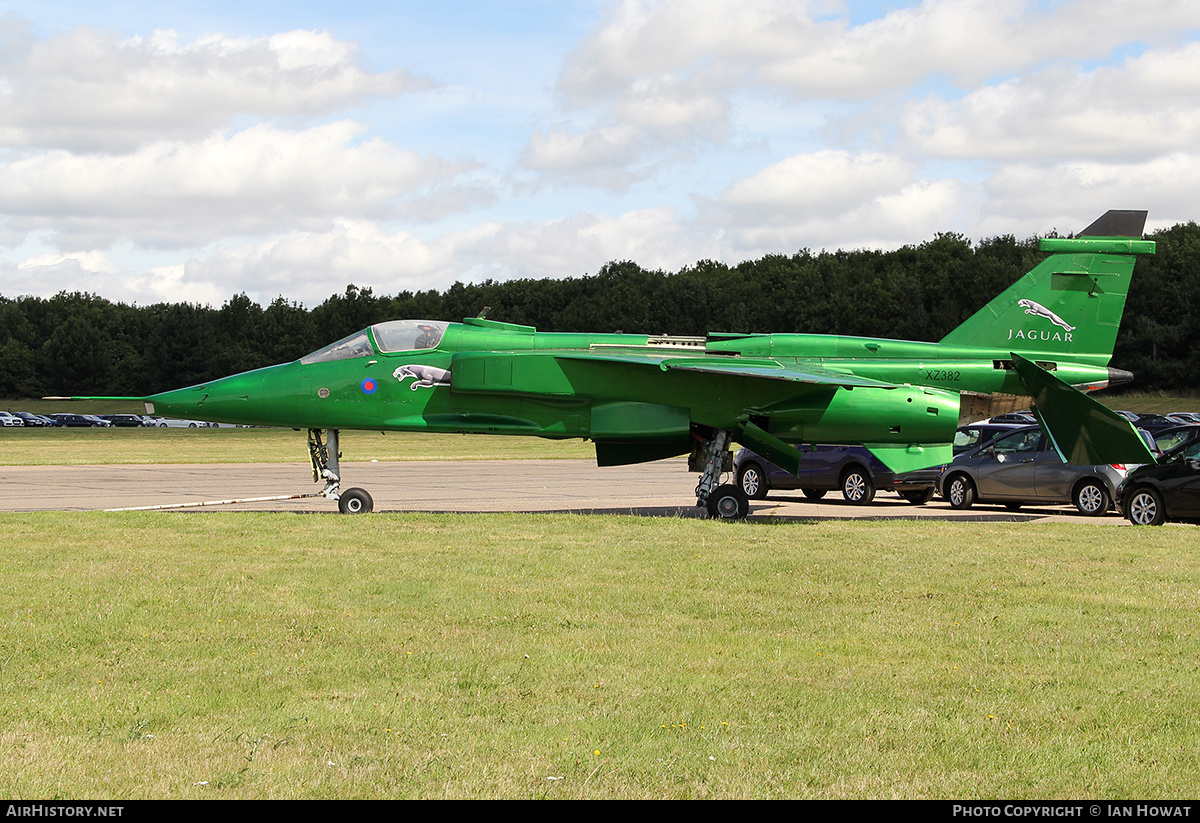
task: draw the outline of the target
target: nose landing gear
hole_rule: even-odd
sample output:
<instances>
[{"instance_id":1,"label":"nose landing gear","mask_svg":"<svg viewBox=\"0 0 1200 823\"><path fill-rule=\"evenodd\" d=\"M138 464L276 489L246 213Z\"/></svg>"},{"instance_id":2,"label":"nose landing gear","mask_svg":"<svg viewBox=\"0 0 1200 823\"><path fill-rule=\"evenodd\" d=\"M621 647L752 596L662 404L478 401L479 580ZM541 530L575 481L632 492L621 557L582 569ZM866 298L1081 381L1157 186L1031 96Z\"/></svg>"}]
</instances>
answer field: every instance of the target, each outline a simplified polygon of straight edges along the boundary
<instances>
[{"instance_id":1,"label":"nose landing gear","mask_svg":"<svg viewBox=\"0 0 1200 823\"><path fill-rule=\"evenodd\" d=\"M313 470L314 482L325 481L325 486L319 495L338 502L339 511L344 514L357 514L370 513L373 509L373 500L368 492L360 488L350 488L343 492L340 488L339 463L339 432L335 429L327 430L324 442L321 429L308 429L308 446Z\"/></svg>"}]
</instances>

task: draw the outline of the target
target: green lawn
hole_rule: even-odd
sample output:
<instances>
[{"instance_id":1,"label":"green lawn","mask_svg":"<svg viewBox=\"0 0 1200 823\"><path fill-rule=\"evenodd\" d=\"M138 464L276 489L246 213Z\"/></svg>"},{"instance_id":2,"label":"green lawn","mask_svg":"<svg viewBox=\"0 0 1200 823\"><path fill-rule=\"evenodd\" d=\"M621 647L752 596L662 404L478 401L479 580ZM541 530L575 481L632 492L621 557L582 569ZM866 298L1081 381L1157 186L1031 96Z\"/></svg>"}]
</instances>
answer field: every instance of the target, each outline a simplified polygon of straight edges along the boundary
<instances>
[{"instance_id":1,"label":"green lawn","mask_svg":"<svg viewBox=\"0 0 1200 823\"><path fill-rule=\"evenodd\" d=\"M65 429L0 428L0 465L96 465L152 463L219 463L308 462L307 433L288 429L243 428L199 429L149 428ZM595 458L593 444L579 440L556 441L530 437L344 431L340 440L344 461Z\"/></svg>"},{"instance_id":2,"label":"green lawn","mask_svg":"<svg viewBox=\"0 0 1200 823\"><path fill-rule=\"evenodd\" d=\"M1084 525L903 522L722 523L687 519L557 515L377 515L365 518L267 513L0 513L0 666L0 796L11 798L1087 798L1190 798L1200 786L1200 637L1194 628L1200 593L1199 532L1191 525L1138 529Z\"/></svg>"}]
</instances>

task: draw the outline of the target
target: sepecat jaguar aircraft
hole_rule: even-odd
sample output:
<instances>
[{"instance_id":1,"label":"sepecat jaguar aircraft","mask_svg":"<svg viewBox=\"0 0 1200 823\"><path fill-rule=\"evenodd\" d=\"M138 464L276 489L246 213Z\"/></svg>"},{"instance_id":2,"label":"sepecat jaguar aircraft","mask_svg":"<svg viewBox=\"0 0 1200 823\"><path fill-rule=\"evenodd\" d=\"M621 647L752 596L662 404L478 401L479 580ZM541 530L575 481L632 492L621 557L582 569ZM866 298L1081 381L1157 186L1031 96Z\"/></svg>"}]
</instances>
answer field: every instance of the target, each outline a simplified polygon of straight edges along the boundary
<instances>
[{"instance_id":1,"label":"sepecat jaguar aircraft","mask_svg":"<svg viewBox=\"0 0 1200 823\"><path fill-rule=\"evenodd\" d=\"M992 394L1029 395L1063 458L1073 463L1152 462L1131 425L1081 393L1128 381L1133 375L1108 367L1137 255L1154 253L1154 242L1141 240L1146 211L1110 211L1074 238L1041 239L1044 260L937 343L829 335L713 333L698 338L631 334L553 333L478 317L457 322L400 320L375 324L297 360L141 398L149 413L216 422L308 429L314 476L343 513L370 512L374 504L366 490L341 488L338 432L342 429L496 434L591 439L599 466L639 463L688 454L690 470L700 473L695 500L715 518L745 518L750 502L735 484L720 481L730 467L730 444L737 441L792 473L800 468L796 443L863 445L896 473L948 463L960 416L978 415Z\"/></svg>"}]
</instances>

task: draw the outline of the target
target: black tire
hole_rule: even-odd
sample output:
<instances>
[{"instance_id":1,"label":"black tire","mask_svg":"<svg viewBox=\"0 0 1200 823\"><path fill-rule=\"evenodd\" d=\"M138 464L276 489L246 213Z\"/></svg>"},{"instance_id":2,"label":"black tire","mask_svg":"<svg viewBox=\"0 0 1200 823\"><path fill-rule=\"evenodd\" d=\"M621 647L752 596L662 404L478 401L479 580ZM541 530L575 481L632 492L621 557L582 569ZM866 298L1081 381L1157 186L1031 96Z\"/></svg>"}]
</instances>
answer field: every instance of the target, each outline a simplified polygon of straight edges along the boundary
<instances>
[{"instance_id":1,"label":"black tire","mask_svg":"<svg viewBox=\"0 0 1200 823\"><path fill-rule=\"evenodd\" d=\"M840 485L843 496L847 502L857 505L864 505L872 502L876 491L871 479L865 470L855 466L843 474Z\"/></svg>"},{"instance_id":2,"label":"black tire","mask_svg":"<svg viewBox=\"0 0 1200 823\"><path fill-rule=\"evenodd\" d=\"M738 477L738 486L749 499L761 499L765 498L769 489L765 472L762 466L754 462L746 462L739 468Z\"/></svg>"},{"instance_id":3,"label":"black tire","mask_svg":"<svg viewBox=\"0 0 1200 823\"><path fill-rule=\"evenodd\" d=\"M827 491L823 489L815 489L807 488L801 490L806 499L814 501L822 499L826 495Z\"/></svg>"},{"instance_id":4,"label":"black tire","mask_svg":"<svg viewBox=\"0 0 1200 823\"><path fill-rule=\"evenodd\" d=\"M1135 525L1162 525L1166 519L1166 513L1161 495L1153 487L1144 486L1134 490L1129 496L1125 508L1125 516Z\"/></svg>"},{"instance_id":5,"label":"black tire","mask_svg":"<svg viewBox=\"0 0 1200 823\"><path fill-rule=\"evenodd\" d=\"M370 513L373 509L373 498L362 488L352 488L340 494L338 502L339 510L342 514L361 514Z\"/></svg>"},{"instance_id":6,"label":"black tire","mask_svg":"<svg viewBox=\"0 0 1200 823\"><path fill-rule=\"evenodd\" d=\"M197 424L194 422L190 423L189 424L188 428L197 428Z\"/></svg>"},{"instance_id":7,"label":"black tire","mask_svg":"<svg viewBox=\"0 0 1200 823\"><path fill-rule=\"evenodd\" d=\"M906 501L915 505L924 505L931 501L934 496L934 489L931 487L925 489L917 490L901 491L900 494Z\"/></svg>"},{"instance_id":8,"label":"black tire","mask_svg":"<svg viewBox=\"0 0 1200 823\"><path fill-rule=\"evenodd\" d=\"M725 484L715 489L709 496L707 502L707 509L712 519L731 520L738 520L743 519L749 514L749 499L738 486L731 484Z\"/></svg>"},{"instance_id":9,"label":"black tire","mask_svg":"<svg viewBox=\"0 0 1200 823\"><path fill-rule=\"evenodd\" d=\"M1080 513L1087 516L1099 516L1104 514L1109 510L1110 502L1108 493L1103 484L1095 480L1087 480L1079 485L1073 493L1073 503Z\"/></svg>"},{"instance_id":10,"label":"black tire","mask_svg":"<svg viewBox=\"0 0 1200 823\"><path fill-rule=\"evenodd\" d=\"M976 490L974 484L968 476L961 474L956 474L947 479L944 486L944 495L953 509L968 509L974 504L976 497Z\"/></svg>"}]
</instances>

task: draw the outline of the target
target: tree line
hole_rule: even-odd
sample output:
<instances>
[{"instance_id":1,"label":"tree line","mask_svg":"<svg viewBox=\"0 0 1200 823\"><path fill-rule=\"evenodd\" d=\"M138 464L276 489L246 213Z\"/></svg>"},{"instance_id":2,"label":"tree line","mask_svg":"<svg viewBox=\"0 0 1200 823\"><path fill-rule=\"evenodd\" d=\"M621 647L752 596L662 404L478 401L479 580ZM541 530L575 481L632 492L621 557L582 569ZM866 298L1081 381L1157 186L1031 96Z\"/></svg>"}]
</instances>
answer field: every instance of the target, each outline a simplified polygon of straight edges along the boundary
<instances>
[{"instance_id":1,"label":"tree line","mask_svg":"<svg viewBox=\"0 0 1200 823\"><path fill-rule=\"evenodd\" d=\"M733 266L704 260L675 272L651 271L629 261L608 263L597 274L557 279L493 281L385 296L351 285L310 310L281 296L265 308L239 293L218 308L185 303L132 306L84 293L60 293L50 298L0 296L0 398L14 398L61 394L144 395L297 358L378 321L403 318L458 320L490 306L489 318L535 326L540 330L702 335L709 331L842 334L937 341L1041 260L1036 238L996 237L973 243L959 234L940 234L928 242L891 251L864 250L770 255ZM1136 374L1133 390L1193 390L1200 365L1200 228L1193 222L1156 232L1157 255L1138 260L1113 363Z\"/></svg>"}]
</instances>

